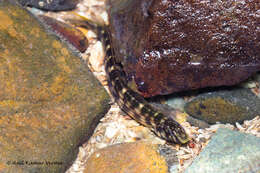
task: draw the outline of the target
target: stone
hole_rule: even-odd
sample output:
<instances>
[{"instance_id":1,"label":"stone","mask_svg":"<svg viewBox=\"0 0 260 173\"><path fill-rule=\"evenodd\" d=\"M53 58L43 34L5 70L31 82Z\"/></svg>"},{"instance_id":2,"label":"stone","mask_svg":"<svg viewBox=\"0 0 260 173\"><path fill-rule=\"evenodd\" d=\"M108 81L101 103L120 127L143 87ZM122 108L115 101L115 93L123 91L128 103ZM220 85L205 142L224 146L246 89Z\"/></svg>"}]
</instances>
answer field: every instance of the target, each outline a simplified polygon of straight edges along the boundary
<instances>
[{"instance_id":1,"label":"stone","mask_svg":"<svg viewBox=\"0 0 260 173\"><path fill-rule=\"evenodd\" d=\"M75 8L78 2L78 0L18 0L21 4L25 6L29 6L37 8L44 10L53 11L58 11L71 10Z\"/></svg>"},{"instance_id":2,"label":"stone","mask_svg":"<svg viewBox=\"0 0 260 173\"><path fill-rule=\"evenodd\" d=\"M252 135L230 130L225 128L219 128L216 133L203 151L197 156L193 162L185 171L185 173L214 173L219 172L238 173L236 172L243 173L256 173L260 172L260 139Z\"/></svg>"},{"instance_id":3,"label":"stone","mask_svg":"<svg viewBox=\"0 0 260 173\"><path fill-rule=\"evenodd\" d=\"M175 95L176 96L168 97L167 96L166 103L167 105L171 106L171 107L181 111L184 111L184 107L186 102L183 98L184 97L179 97Z\"/></svg>"},{"instance_id":4,"label":"stone","mask_svg":"<svg viewBox=\"0 0 260 173\"><path fill-rule=\"evenodd\" d=\"M39 17L43 23L59 36L61 37L61 39L66 41L73 46L82 53L85 52L88 46L88 41L84 34L79 30L75 27L69 25L65 23L54 19L46 16L39 16Z\"/></svg>"},{"instance_id":5,"label":"stone","mask_svg":"<svg viewBox=\"0 0 260 173\"><path fill-rule=\"evenodd\" d=\"M256 74L255 77L256 81L260 84L260 72Z\"/></svg>"},{"instance_id":6,"label":"stone","mask_svg":"<svg viewBox=\"0 0 260 173\"><path fill-rule=\"evenodd\" d=\"M245 120L253 119L256 116L260 114L260 99L252 92L248 89L242 88L237 88L230 90L221 90L202 94L196 97L189 102L185 106L185 112L194 117L198 119L203 120L211 124L218 122L225 123L230 123L234 124L237 122L242 122Z\"/></svg>"},{"instance_id":7,"label":"stone","mask_svg":"<svg viewBox=\"0 0 260 173\"><path fill-rule=\"evenodd\" d=\"M93 153L87 161L85 168L84 173L102 173L106 172L113 173L123 172L132 173L145 173L149 172L156 173L168 173L168 166L173 169L177 168L178 162L176 155L176 151L171 149L171 148L164 145L159 145L146 142L138 141L140 142L126 143L118 144L107 147L99 150Z\"/></svg>"},{"instance_id":8,"label":"stone","mask_svg":"<svg viewBox=\"0 0 260 173\"><path fill-rule=\"evenodd\" d=\"M90 71L85 63L70 50L64 43L60 42L56 36L47 32L41 24L27 11L13 1L4 0L0 0L0 112L0 172L17 172L22 173L35 172L44 173L65 172L75 159L77 155L79 146L87 140L92 133L100 118L106 113L109 108L109 97L107 93Z\"/></svg>"},{"instance_id":9,"label":"stone","mask_svg":"<svg viewBox=\"0 0 260 173\"><path fill-rule=\"evenodd\" d=\"M163 95L176 92L214 86L226 86L233 85L245 80L255 72L260 70L260 43L259 41L260 31L258 18L259 14L259 0L245 1L235 1L237 0L224 1L178 0L180 1L162 0L110 0L109 18L112 43L118 61L122 62L124 69L128 75L133 78L139 92L145 97L149 97L157 95Z\"/></svg>"}]
</instances>

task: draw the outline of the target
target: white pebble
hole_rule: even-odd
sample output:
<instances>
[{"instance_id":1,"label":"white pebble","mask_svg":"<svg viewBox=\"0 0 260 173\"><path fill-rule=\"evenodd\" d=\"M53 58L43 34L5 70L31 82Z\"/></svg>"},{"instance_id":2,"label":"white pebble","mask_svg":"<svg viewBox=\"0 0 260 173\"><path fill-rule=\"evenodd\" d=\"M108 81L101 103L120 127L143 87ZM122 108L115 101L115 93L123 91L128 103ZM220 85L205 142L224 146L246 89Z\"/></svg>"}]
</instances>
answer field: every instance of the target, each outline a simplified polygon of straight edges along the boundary
<instances>
[{"instance_id":1,"label":"white pebble","mask_svg":"<svg viewBox=\"0 0 260 173\"><path fill-rule=\"evenodd\" d=\"M105 136L109 138L109 139L113 138L116 134L118 130L117 128L111 127L107 127L106 129Z\"/></svg>"}]
</instances>

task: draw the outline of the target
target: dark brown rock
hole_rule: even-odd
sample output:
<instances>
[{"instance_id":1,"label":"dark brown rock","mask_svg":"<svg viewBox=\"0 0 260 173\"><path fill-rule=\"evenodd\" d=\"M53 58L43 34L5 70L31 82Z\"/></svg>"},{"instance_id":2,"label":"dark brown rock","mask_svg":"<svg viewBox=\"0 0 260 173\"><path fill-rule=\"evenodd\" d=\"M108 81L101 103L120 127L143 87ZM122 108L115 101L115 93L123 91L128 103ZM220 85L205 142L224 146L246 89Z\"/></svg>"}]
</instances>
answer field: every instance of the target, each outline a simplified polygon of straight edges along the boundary
<instances>
[{"instance_id":1,"label":"dark brown rock","mask_svg":"<svg viewBox=\"0 0 260 173\"><path fill-rule=\"evenodd\" d=\"M43 26L31 15L25 10L14 4L10 4L8 0L0 1L0 112L0 172L9 173L17 172L22 173L54 173L65 172L75 159L78 152L79 145L86 141L93 131L100 118L103 116L109 107L109 98L108 94L88 69L86 65L67 48L65 44L60 42L57 37L45 31Z\"/></svg>"},{"instance_id":2,"label":"dark brown rock","mask_svg":"<svg viewBox=\"0 0 260 173\"><path fill-rule=\"evenodd\" d=\"M162 95L174 92L212 86L233 85L238 83L244 80L260 69L260 39L259 16L259 0L245 1L204 1L196 0L192 1L188 0L173 1L167 0L110 0L111 9L109 13L110 19L112 40L116 56L123 64L126 72L133 77L141 94L147 97L160 94Z\"/></svg>"},{"instance_id":3,"label":"dark brown rock","mask_svg":"<svg viewBox=\"0 0 260 173\"><path fill-rule=\"evenodd\" d=\"M45 10L52 11L58 11L71 10L75 8L79 0L18 0L21 4L25 6L29 6Z\"/></svg>"}]
</instances>

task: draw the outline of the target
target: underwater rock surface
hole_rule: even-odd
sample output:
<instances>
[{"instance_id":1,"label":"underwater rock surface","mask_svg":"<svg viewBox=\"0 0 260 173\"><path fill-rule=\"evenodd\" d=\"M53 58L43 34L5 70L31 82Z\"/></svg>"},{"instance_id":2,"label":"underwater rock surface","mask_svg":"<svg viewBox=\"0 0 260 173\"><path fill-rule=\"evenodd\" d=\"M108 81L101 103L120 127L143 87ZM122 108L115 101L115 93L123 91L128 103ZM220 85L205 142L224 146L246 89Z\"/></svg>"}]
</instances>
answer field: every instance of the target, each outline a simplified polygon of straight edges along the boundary
<instances>
[{"instance_id":1,"label":"underwater rock surface","mask_svg":"<svg viewBox=\"0 0 260 173\"><path fill-rule=\"evenodd\" d=\"M195 158L193 162L185 171L185 173L198 173L196 172L205 173L226 172L231 173L235 173L239 172L244 173L256 173L260 171L260 161L259 163L260 155L260 138L256 137L252 135L235 131L230 130L225 128L219 128L216 133L203 151Z\"/></svg>"},{"instance_id":2,"label":"underwater rock surface","mask_svg":"<svg viewBox=\"0 0 260 173\"><path fill-rule=\"evenodd\" d=\"M237 122L241 123L245 120L253 119L255 116L260 115L260 99L252 92L248 89L240 88L235 88L237 89L217 91L202 94L196 97L187 103L184 108L187 113L192 116L196 118L204 121L210 124L215 124L216 122L227 123L235 124Z\"/></svg>"},{"instance_id":3,"label":"underwater rock surface","mask_svg":"<svg viewBox=\"0 0 260 173\"><path fill-rule=\"evenodd\" d=\"M18 0L18 2L25 6L29 6L37 8L48 11L58 11L71 10L75 8L78 2L78 0Z\"/></svg>"},{"instance_id":4,"label":"underwater rock surface","mask_svg":"<svg viewBox=\"0 0 260 173\"><path fill-rule=\"evenodd\" d=\"M247 1L242 0L238 1L233 0L229 1L204 1L196 0L192 1L186 0L175 1L163 0L110 0L111 8L109 12L112 43L117 59L121 61L127 74L134 79L138 89L144 97L148 97L158 95L163 95L175 92L200 88L213 86L232 85L236 84L246 79L252 74L260 69L260 50L259 3L257 0Z\"/></svg>"},{"instance_id":5,"label":"underwater rock surface","mask_svg":"<svg viewBox=\"0 0 260 173\"><path fill-rule=\"evenodd\" d=\"M65 172L75 159L79 150L79 146L87 140L92 134L96 125L109 108L110 97L85 64L62 42L54 35L46 31L44 27L26 10L11 0L0 1L0 112L0 172L9 173L17 172L22 173L48 173Z\"/></svg>"}]
</instances>

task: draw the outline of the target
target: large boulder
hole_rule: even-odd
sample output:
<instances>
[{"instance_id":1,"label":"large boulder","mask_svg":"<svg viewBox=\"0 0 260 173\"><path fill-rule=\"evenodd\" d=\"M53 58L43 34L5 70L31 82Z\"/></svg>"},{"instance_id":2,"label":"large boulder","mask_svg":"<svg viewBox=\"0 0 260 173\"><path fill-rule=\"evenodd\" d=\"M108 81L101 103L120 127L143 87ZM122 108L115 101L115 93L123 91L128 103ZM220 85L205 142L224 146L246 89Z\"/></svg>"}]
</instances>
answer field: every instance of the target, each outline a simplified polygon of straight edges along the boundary
<instances>
[{"instance_id":1,"label":"large boulder","mask_svg":"<svg viewBox=\"0 0 260 173\"><path fill-rule=\"evenodd\" d=\"M109 108L109 97L105 90L95 78L84 63L68 49L66 45L58 40L56 36L46 32L43 26L28 12L17 4L4 0L0 1L0 111L0 172L39 172L43 173L58 172L64 172L72 163L76 157L79 145L86 141L93 131L95 126L99 120Z\"/></svg>"}]
</instances>

